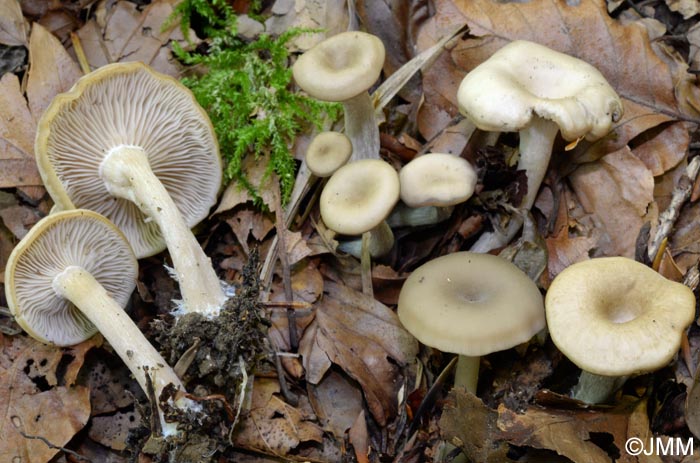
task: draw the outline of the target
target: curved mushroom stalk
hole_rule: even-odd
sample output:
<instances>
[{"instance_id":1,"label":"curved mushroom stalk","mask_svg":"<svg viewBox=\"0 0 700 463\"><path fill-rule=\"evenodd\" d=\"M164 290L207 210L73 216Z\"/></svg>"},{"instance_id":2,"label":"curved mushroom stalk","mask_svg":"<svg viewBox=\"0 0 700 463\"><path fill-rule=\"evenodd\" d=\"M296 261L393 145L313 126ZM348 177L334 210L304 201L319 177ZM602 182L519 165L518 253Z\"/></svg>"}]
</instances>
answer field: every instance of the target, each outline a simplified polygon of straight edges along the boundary
<instances>
[{"instance_id":1,"label":"curved mushroom stalk","mask_svg":"<svg viewBox=\"0 0 700 463\"><path fill-rule=\"evenodd\" d=\"M369 93L366 91L348 100L343 101L345 133L352 143L353 149L352 160L369 159L379 159L380 145L380 139L379 130L375 115L374 107Z\"/></svg>"},{"instance_id":2,"label":"curved mushroom stalk","mask_svg":"<svg viewBox=\"0 0 700 463\"><path fill-rule=\"evenodd\" d=\"M53 278L52 286L55 293L73 303L103 335L130 370L143 390L148 391L146 375L150 375L157 401L166 385L172 384L179 390L186 390L171 367L164 363L163 358L147 340L134 323L98 281L86 270L78 266L69 266ZM176 425L165 421L162 410L158 406L158 412L164 437L176 433Z\"/></svg>"},{"instance_id":3,"label":"curved mushroom stalk","mask_svg":"<svg viewBox=\"0 0 700 463\"><path fill-rule=\"evenodd\" d=\"M212 267L210 260L205 254L189 228L184 221L178 209L165 188L152 171L144 150L136 146L122 145L112 149L100 163L99 174L109 192L114 196L126 199L136 204L141 211L157 223L169 250L174 266L186 310L198 312L210 316L216 316L226 299L220 282Z\"/></svg>"},{"instance_id":4,"label":"curved mushroom stalk","mask_svg":"<svg viewBox=\"0 0 700 463\"><path fill-rule=\"evenodd\" d=\"M547 170L554 142L559 129L558 123L539 117L533 117L532 122L519 132L520 140L519 145L520 155L517 169L526 171L527 179L527 194L523 197L520 207L525 210L530 210L534 204L538 192ZM475 242L470 251L475 252L486 252L507 245L523 226L523 218L519 215L513 215L505 229L485 233Z\"/></svg>"}]
</instances>

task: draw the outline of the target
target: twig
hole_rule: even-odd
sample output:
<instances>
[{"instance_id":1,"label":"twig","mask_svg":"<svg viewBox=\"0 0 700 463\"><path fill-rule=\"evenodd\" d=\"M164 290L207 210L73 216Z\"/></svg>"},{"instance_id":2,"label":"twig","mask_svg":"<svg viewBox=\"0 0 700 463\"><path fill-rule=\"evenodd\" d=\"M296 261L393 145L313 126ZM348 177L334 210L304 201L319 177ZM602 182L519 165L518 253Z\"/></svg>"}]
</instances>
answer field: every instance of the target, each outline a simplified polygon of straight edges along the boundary
<instances>
[{"instance_id":1,"label":"twig","mask_svg":"<svg viewBox=\"0 0 700 463\"><path fill-rule=\"evenodd\" d=\"M653 262L659 252L662 243L670 234L674 224L678 218L681 208L690 195L694 183L700 169L700 156L695 156L688 165L678 184L673 192L671 202L666 210L659 216L659 225L656 233L648 248L649 258Z\"/></svg>"},{"instance_id":2,"label":"twig","mask_svg":"<svg viewBox=\"0 0 700 463\"><path fill-rule=\"evenodd\" d=\"M78 35L74 32L70 32L70 36L73 47L80 66L83 73L87 74L91 72L90 66L86 56L80 39Z\"/></svg>"},{"instance_id":3,"label":"twig","mask_svg":"<svg viewBox=\"0 0 700 463\"><path fill-rule=\"evenodd\" d=\"M293 296L291 276L291 271L288 259L288 253L285 236L287 228L284 218L280 199L279 184L274 182L275 187L274 202L277 234L278 238L278 256L282 269L282 275L284 290L284 294L287 301L293 301ZM296 315L290 306L287 310L290 349L295 353L298 349L298 335L296 325Z\"/></svg>"}]
</instances>

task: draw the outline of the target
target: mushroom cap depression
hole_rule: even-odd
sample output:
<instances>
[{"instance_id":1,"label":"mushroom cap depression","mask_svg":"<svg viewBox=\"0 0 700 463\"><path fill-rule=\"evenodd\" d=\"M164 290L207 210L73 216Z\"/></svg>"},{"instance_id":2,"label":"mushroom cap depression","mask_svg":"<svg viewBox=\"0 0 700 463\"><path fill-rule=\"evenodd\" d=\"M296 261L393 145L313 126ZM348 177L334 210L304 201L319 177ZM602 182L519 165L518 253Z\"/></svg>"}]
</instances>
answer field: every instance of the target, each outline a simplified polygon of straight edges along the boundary
<instances>
[{"instance_id":1,"label":"mushroom cap depression","mask_svg":"<svg viewBox=\"0 0 700 463\"><path fill-rule=\"evenodd\" d=\"M564 140L573 140L583 137L592 141L600 138L610 132L613 123L620 119L624 110L621 100L602 74L594 67L586 62L535 43L526 41L514 41L502 48L466 75L458 90L458 100L460 111L482 130L506 132L516 132L526 127L535 116L555 122L559 127Z\"/></svg>"},{"instance_id":2,"label":"mushroom cap depression","mask_svg":"<svg viewBox=\"0 0 700 463\"><path fill-rule=\"evenodd\" d=\"M147 219L133 202L111 196L99 175L100 163L112 148L122 145L138 146L146 152L150 166L177 206L185 222L191 227L205 218L216 200L222 179L222 170L217 141L211 122L190 91L174 78L158 73L140 62L110 64L82 77L69 92L56 96L40 120L35 145L38 167L47 189L60 210L83 208L96 211L107 217L125 233L136 254L140 258L155 254L166 248L156 222Z\"/></svg>"},{"instance_id":3,"label":"mushroom cap depression","mask_svg":"<svg viewBox=\"0 0 700 463\"><path fill-rule=\"evenodd\" d=\"M308 146L305 156L305 161L310 171L315 175L322 178L330 176L350 159L353 149L352 144L348 137L340 132L326 131L316 135Z\"/></svg>"},{"instance_id":4,"label":"mushroom cap depression","mask_svg":"<svg viewBox=\"0 0 700 463\"><path fill-rule=\"evenodd\" d=\"M449 206L458 204L465 201L472 196L477 182L477 176L475 171L468 161L458 156L440 153L430 153L415 158L405 165L399 173L401 188L401 200L410 207L437 206Z\"/></svg>"},{"instance_id":5,"label":"mushroom cap depression","mask_svg":"<svg viewBox=\"0 0 700 463\"><path fill-rule=\"evenodd\" d=\"M81 311L66 299L57 295L53 289L54 277L70 266L82 267L94 277L120 306L125 307L135 287L138 270L137 261L124 235L103 216L89 210L71 210L52 214L39 221L15 247L7 263L5 288L8 305L18 324L33 337L47 343L63 346L74 345L91 337L98 331Z\"/></svg>"},{"instance_id":6,"label":"mushroom cap depression","mask_svg":"<svg viewBox=\"0 0 700 463\"><path fill-rule=\"evenodd\" d=\"M545 317L542 297L535 283L523 272L510 262L497 256L467 252L456 252L432 260L419 267L409 276L401 290L398 302L398 315L403 326L424 344L446 352L469 356L480 356L507 349L527 341L545 326Z\"/></svg>"},{"instance_id":7,"label":"mushroom cap depression","mask_svg":"<svg viewBox=\"0 0 700 463\"><path fill-rule=\"evenodd\" d=\"M378 79L382 69L385 57L384 45L379 38L371 34L357 31L348 31L333 36L319 43L301 55L292 67L294 80L304 91L314 98L327 101L346 101L368 90Z\"/></svg>"},{"instance_id":8,"label":"mushroom cap depression","mask_svg":"<svg viewBox=\"0 0 700 463\"><path fill-rule=\"evenodd\" d=\"M324 223L332 230L340 234L353 235L359 235L371 230L385 220L398 200L400 191L398 175L392 166L384 161L373 159L363 159L345 165L338 169L329 179L320 196L320 210Z\"/></svg>"},{"instance_id":9,"label":"mushroom cap depression","mask_svg":"<svg viewBox=\"0 0 700 463\"><path fill-rule=\"evenodd\" d=\"M638 374L653 371L667 365L680 348L681 335L695 317L695 298L693 292L684 285L668 280L645 265L624 257L605 257L579 262L568 267L556 276L548 289L545 300L547 322L552 340L563 354L583 370L603 376L620 376Z\"/></svg>"}]
</instances>

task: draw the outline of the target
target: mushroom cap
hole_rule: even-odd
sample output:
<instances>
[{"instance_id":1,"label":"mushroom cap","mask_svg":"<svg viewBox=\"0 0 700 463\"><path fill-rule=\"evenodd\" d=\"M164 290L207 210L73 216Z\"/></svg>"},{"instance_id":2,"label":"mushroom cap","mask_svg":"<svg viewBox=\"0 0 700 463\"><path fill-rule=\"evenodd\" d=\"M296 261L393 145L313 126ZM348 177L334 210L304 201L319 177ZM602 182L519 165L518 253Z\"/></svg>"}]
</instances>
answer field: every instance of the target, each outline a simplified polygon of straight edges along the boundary
<instances>
[{"instance_id":1,"label":"mushroom cap","mask_svg":"<svg viewBox=\"0 0 700 463\"><path fill-rule=\"evenodd\" d=\"M680 347L682 333L695 318L695 298L693 292L684 285L668 280L648 267L631 259L622 257L603 257L580 262L566 268L554 278L547 292L545 300L547 322L552 339L562 353L583 370L599 375L616 376L639 374L656 370L668 364Z\"/></svg>"},{"instance_id":2,"label":"mushroom cap","mask_svg":"<svg viewBox=\"0 0 700 463\"><path fill-rule=\"evenodd\" d=\"M134 203L110 195L98 173L100 163L112 148L122 145L138 146L146 152L152 170L162 183L177 206L186 224L191 227L205 218L216 200L222 179L222 169L216 136L207 114L197 103L192 93L174 78L155 72L141 62L108 64L82 77L70 91L56 96L39 121L35 147L39 170L48 191L60 209L84 208L100 212L122 230L139 258L155 254L165 249L165 243L155 222L147 219Z\"/></svg>"},{"instance_id":3,"label":"mushroom cap","mask_svg":"<svg viewBox=\"0 0 700 463\"><path fill-rule=\"evenodd\" d=\"M292 67L293 77L297 84L307 93L316 99L328 101L343 101L348 100L368 90L378 78L381 72L385 57L384 45L378 37L367 33L356 31L348 31L333 36L319 43L300 56Z\"/></svg>"},{"instance_id":4,"label":"mushroom cap","mask_svg":"<svg viewBox=\"0 0 700 463\"><path fill-rule=\"evenodd\" d=\"M415 270L404 283L398 299L398 315L403 326L424 344L448 352L471 356L479 356L506 349L527 341L545 326L545 318L542 296L534 282L511 262L496 256L465 251L450 254L431 260Z\"/></svg>"},{"instance_id":5,"label":"mushroom cap","mask_svg":"<svg viewBox=\"0 0 700 463\"><path fill-rule=\"evenodd\" d=\"M399 173L400 184L401 188L400 192L401 200L410 207L435 206L450 206L466 201L473 194L477 179L476 172L468 161L458 156L439 153L430 153L419 157L415 158L404 166Z\"/></svg>"},{"instance_id":6,"label":"mushroom cap","mask_svg":"<svg viewBox=\"0 0 700 463\"><path fill-rule=\"evenodd\" d=\"M460 85L457 97L460 111L482 130L509 132L521 131L536 116L553 121L558 125L564 139L573 140L583 137L591 141L601 138L611 130L612 124L621 118L623 111L622 101L600 72L593 66L583 61L533 42L523 41L514 41L500 49L488 59L469 72Z\"/></svg>"},{"instance_id":7,"label":"mushroom cap","mask_svg":"<svg viewBox=\"0 0 700 463\"><path fill-rule=\"evenodd\" d=\"M359 235L372 229L379 225L389 214L399 198L399 176L391 165L382 160L374 159L364 159L346 164L337 170L329 179L320 196L320 210L324 223L331 229L338 233L350 235Z\"/></svg>"},{"instance_id":8,"label":"mushroom cap","mask_svg":"<svg viewBox=\"0 0 700 463\"><path fill-rule=\"evenodd\" d=\"M15 247L8 260L5 277L6 281L5 289L8 305L18 324L31 336L43 342L63 346L74 345L88 339L97 332L95 326L71 302L55 293L52 285L54 277L70 266L82 267L94 277L120 306L125 307L135 287L138 270L137 260L124 235L106 218L92 211L75 209L52 214L39 221Z\"/></svg>"},{"instance_id":9,"label":"mushroom cap","mask_svg":"<svg viewBox=\"0 0 700 463\"><path fill-rule=\"evenodd\" d=\"M353 151L353 147L349 138L340 132L326 131L316 135L308 146L305 156L305 160L308 168L315 175L322 178L330 176L350 159Z\"/></svg>"}]
</instances>

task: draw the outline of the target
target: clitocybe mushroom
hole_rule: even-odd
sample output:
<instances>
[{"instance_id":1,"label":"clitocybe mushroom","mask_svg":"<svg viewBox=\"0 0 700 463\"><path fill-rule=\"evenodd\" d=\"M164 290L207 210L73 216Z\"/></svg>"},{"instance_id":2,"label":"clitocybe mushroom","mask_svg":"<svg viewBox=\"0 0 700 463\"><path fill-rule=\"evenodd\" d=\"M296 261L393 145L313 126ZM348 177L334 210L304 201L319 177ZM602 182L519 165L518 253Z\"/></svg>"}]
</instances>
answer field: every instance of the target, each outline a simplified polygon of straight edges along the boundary
<instances>
[{"instance_id":1,"label":"clitocybe mushroom","mask_svg":"<svg viewBox=\"0 0 700 463\"><path fill-rule=\"evenodd\" d=\"M108 220L95 212L84 210L71 210L52 214L39 221L15 247L8 260L5 276L6 280L5 291L9 307L17 322L28 334L42 342L62 346L70 346L81 342L100 332L126 364L144 391L148 392L146 375L150 376L157 401L165 387L171 384L184 391L181 381L123 310L135 286L138 272L137 260L123 234ZM175 425L166 422L158 404L162 430L166 435L175 431Z\"/></svg>"},{"instance_id":2,"label":"clitocybe mushroom","mask_svg":"<svg viewBox=\"0 0 700 463\"><path fill-rule=\"evenodd\" d=\"M352 154L352 144L348 137L342 133L330 131L326 131L316 135L308 146L305 156L305 161L310 171L319 178L323 178L331 176L336 170L348 162Z\"/></svg>"},{"instance_id":3,"label":"clitocybe mushroom","mask_svg":"<svg viewBox=\"0 0 700 463\"><path fill-rule=\"evenodd\" d=\"M527 341L545 326L545 317L542 297L535 283L530 280L527 275L510 262L497 256L467 252L457 252L431 260L413 271L402 287L398 302L398 315L402 325L422 343L445 352L458 353L459 357L455 377L455 386L462 386L476 394L480 356L507 349Z\"/></svg>"},{"instance_id":4,"label":"clitocybe mushroom","mask_svg":"<svg viewBox=\"0 0 700 463\"><path fill-rule=\"evenodd\" d=\"M528 211L533 205L547 168L557 132L567 141L575 141L584 138L590 141L599 139L609 133L613 123L619 120L623 113L623 106L619 97L597 69L584 61L528 41L514 41L502 48L466 75L460 85L457 97L460 111L482 130L520 133L520 155L518 168L527 172L527 193L519 206ZM508 243L521 227L523 221L514 216L505 233L494 232L484 234L471 249L477 252L485 252Z\"/></svg>"},{"instance_id":5,"label":"clitocybe mushroom","mask_svg":"<svg viewBox=\"0 0 700 463\"><path fill-rule=\"evenodd\" d=\"M352 159L379 158L379 133L374 113L374 109L368 90L378 78L381 72L385 57L385 49L380 39L373 35L357 31L348 31L333 36L321 42L301 55L292 67L293 76L298 86L311 96L319 100L341 102L344 107L345 133L352 142L353 150Z\"/></svg>"},{"instance_id":6,"label":"clitocybe mushroom","mask_svg":"<svg viewBox=\"0 0 700 463\"><path fill-rule=\"evenodd\" d=\"M413 207L436 206L451 206L466 201L473 194L477 179L476 172L468 161L458 156L440 153L430 153L415 158L405 165L399 173L400 185L400 196L402 201L409 206Z\"/></svg>"},{"instance_id":7,"label":"clitocybe mushroom","mask_svg":"<svg viewBox=\"0 0 700 463\"><path fill-rule=\"evenodd\" d=\"M217 140L210 121L189 90L171 77L157 73L142 63L131 62L107 65L81 78L69 92L57 96L39 121L35 149L40 173L48 191L60 209L84 208L94 210L106 216L124 232L139 258L155 254L167 247L171 255L186 311L216 314L226 298L210 262L189 228L202 220L216 201L222 175Z\"/></svg>"},{"instance_id":8,"label":"clitocybe mushroom","mask_svg":"<svg viewBox=\"0 0 700 463\"><path fill-rule=\"evenodd\" d=\"M579 262L566 268L554 278L545 296L546 318L552 340L562 353L583 370L573 394L574 398L591 403L604 402L628 376L654 371L668 364L679 349L683 332L695 317L695 296L687 286L666 279L645 265L624 257L605 257Z\"/></svg>"}]
</instances>

